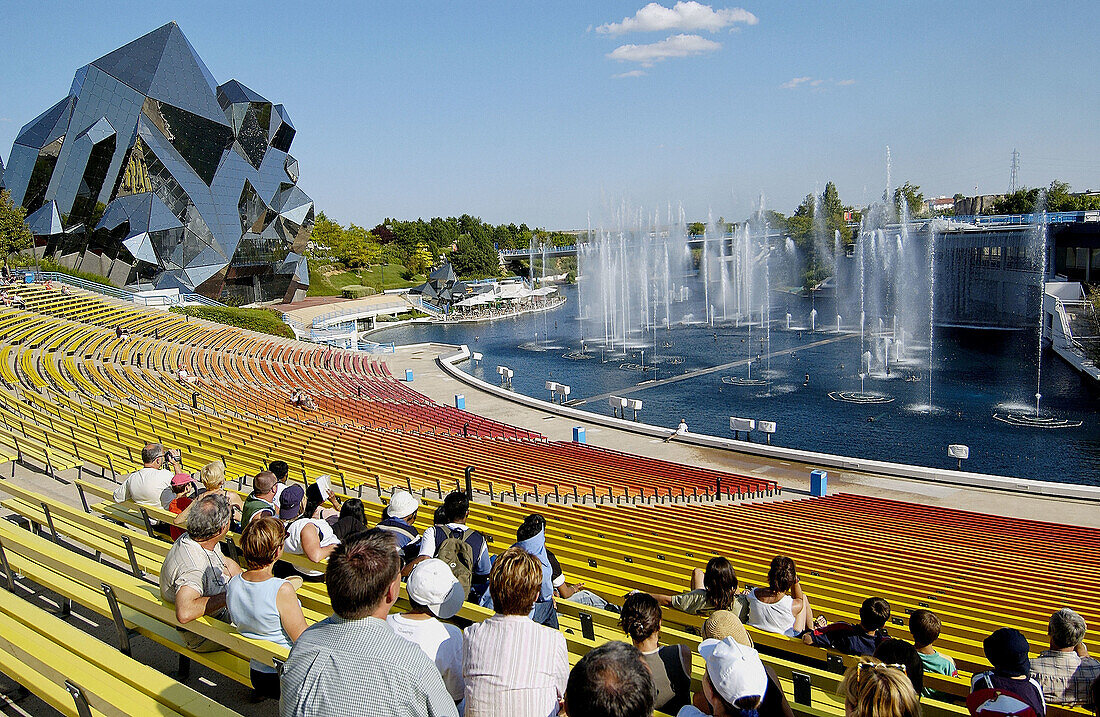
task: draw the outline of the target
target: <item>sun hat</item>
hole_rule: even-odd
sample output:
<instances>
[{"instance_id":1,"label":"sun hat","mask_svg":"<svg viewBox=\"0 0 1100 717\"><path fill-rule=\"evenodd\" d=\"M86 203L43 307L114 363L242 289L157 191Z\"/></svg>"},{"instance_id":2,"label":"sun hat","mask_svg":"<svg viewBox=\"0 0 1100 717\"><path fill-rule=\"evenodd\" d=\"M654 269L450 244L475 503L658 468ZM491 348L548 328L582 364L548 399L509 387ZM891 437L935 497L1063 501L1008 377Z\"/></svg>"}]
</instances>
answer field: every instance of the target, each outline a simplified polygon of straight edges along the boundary
<instances>
[{"instance_id":1,"label":"sun hat","mask_svg":"<svg viewBox=\"0 0 1100 717\"><path fill-rule=\"evenodd\" d=\"M406 588L410 600L427 607L432 614L439 618L448 619L454 616L461 608L465 595L461 584L454 576L448 565L440 559L431 558L416 565L408 576Z\"/></svg>"},{"instance_id":2,"label":"sun hat","mask_svg":"<svg viewBox=\"0 0 1100 717\"><path fill-rule=\"evenodd\" d=\"M733 704L745 697L763 697L766 690L768 681L767 674L756 650L736 642L732 637L721 640L708 639L699 644L699 653L706 663L708 676L713 687L728 703Z\"/></svg>"},{"instance_id":3,"label":"sun hat","mask_svg":"<svg viewBox=\"0 0 1100 717\"><path fill-rule=\"evenodd\" d=\"M729 610L717 610L704 622L702 630L704 639L722 640L726 638L732 638L737 642L748 647L753 647L753 642L741 621L735 613Z\"/></svg>"},{"instance_id":4,"label":"sun hat","mask_svg":"<svg viewBox=\"0 0 1100 717\"><path fill-rule=\"evenodd\" d=\"M171 487L177 487L187 485L192 482L192 478L190 474L182 473L175 473L171 480Z\"/></svg>"},{"instance_id":5,"label":"sun hat","mask_svg":"<svg viewBox=\"0 0 1100 717\"><path fill-rule=\"evenodd\" d=\"M302 501L305 496L305 491L303 487L297 484L290 484L281 493L279 499L280 506L279 517L284 520L290 520L299 516L302 509Z\"/></svg>"},{"instance_id":6,"label":"sun hat","mask_svg":"<svg viewBox=\"0 0 1100 717\"><path fill-rule=\"evenodd\" d=\"M386 511L387 516L393 518L405 518L414 513L419 507L420 503L418 499L406 491L398 490L391 495Z\"/></svg>"}]
</instances>

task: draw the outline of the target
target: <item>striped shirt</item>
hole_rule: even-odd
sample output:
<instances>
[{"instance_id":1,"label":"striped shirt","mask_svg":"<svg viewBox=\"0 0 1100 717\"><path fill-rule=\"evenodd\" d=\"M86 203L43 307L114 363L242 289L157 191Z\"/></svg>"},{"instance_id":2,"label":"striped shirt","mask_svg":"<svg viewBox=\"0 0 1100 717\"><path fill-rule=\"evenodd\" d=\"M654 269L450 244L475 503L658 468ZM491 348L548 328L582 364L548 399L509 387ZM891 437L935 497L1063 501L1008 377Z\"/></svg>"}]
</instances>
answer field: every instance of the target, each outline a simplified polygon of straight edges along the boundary
<instances>
[{"instance_id":1,"label":"striped shirt","mask_svg":"<svg viewBox=\"0 0 1100 717\"><path fill-rule=\"evenodd\" d=\"M568 657L564 636L560 632L538 625L526 616L506 616L497 614L464 630L465 717L551 717L558 714L560 699L564 693L569 672Z\"/></svg>"},{"instance_id":2,"label":"striped shirt","mask_svg":"<svg viewBox=\"0 0 1100 717\"><path fill-rule=\"evenodd\" d=\"M1082 658L1073 651L1044 650L1030 661L1032 678L1038 682L1042 690L1045 701L1050 704L1093 706L1092 684L1100 677L1100 662L1091 657Z\"/></svg>"},{"instance_id":3,"label":"striped shirt","mask_svg":"<svg viewBox=\"0 0 1100 717\"><path fill-rule=\"evenodd\" d=\"M458 717L457 709L435 665L418 646L396 635L386 621L373 617L351 621L332 616L306 629L291 649L281 680L280 717L327 717L333 715L385 715L395 717Z\"/></svg>"}]
</instances>

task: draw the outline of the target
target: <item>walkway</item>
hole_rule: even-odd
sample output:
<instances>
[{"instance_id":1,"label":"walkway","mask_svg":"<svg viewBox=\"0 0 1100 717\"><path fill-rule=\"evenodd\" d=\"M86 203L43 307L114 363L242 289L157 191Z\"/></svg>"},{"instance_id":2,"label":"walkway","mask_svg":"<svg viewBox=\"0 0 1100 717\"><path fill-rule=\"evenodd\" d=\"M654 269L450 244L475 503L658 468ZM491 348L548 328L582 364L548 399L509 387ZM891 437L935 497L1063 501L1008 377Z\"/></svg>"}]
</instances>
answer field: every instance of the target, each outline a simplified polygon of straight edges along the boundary
<instances>
[{"instance_id":1,"label":"walkway","mask_svg":"<svg viewBox=\"0 0 1100 717\"><path fill-rule=\"evenodd\" d=\"M594 402L598 403L613 396L623 396L655 387L690 379L720 371L745 365L758 359L752 358L746 358L716 366L692 371L680 375L640 383L633 387L580 399L566 404L572 406L579 406L589 402ZM856 333L846 333L811 343L772 352L761 356L763 360L795 354L795 352L828 344L858 336Z\"/></svg>"}]
</instances>

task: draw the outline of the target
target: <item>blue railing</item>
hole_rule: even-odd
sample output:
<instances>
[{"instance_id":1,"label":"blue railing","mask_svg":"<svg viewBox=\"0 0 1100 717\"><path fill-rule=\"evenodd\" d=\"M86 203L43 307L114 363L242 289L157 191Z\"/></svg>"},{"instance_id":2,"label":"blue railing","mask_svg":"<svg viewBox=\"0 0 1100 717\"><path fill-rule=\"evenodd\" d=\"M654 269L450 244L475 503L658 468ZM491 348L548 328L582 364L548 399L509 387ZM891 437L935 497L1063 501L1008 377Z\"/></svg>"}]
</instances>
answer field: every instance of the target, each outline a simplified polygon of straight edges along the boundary
<instances>
[{"instance_id":1,"label":"blue railing","mask_svg":"<svg viewBox=\"0 0 1100 717\"><path fill-rule=\"evenodd\" d=\"M1087 212L1082 211L1074 212L1052 212L1044 214L1037 213L1002 215L970 215L945 217L946 220L983 225L1016 225L1037 224L1044 220L1049 224L1077 223L1085 221Z\"/></svg>"}]
</instances>

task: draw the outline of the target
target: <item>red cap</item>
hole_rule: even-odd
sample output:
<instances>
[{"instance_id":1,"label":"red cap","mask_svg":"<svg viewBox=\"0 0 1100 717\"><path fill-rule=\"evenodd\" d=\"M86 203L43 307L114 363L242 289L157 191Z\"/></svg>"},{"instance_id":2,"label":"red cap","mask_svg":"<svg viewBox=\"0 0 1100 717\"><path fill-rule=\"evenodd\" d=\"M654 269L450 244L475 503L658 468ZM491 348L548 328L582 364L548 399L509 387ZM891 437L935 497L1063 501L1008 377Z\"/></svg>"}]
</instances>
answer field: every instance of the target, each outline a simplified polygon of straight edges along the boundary
<instances>
[{"instance_id":1,"label":"red cap","mask_svg":"<svg viewBox=\"0 0 1100 717\"><path fill-rule=\"evenodd\" d=\"M173 487L183 486L192 482L192 478L189 474L183 473L178 473L173 476L171 483Z\"/></svg>"}]
</instances>

